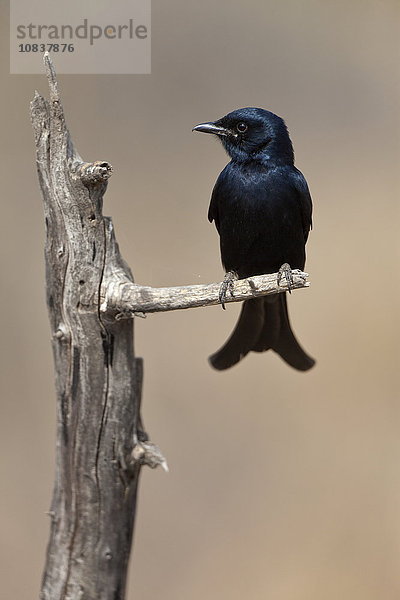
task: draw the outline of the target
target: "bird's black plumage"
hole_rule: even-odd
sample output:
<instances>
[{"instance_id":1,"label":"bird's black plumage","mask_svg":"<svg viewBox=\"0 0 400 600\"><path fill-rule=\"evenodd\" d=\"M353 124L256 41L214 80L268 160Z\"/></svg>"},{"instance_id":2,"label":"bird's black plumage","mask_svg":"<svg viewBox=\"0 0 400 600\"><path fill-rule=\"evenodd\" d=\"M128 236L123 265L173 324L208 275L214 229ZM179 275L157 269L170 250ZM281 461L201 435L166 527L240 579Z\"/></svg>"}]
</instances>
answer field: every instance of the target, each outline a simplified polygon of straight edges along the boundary
<instances>
[{"instance_id":1,"label":"bird's black plumage","mask_svg":"<svg viewBox=\"0 0 400 600\"><path fill-rule=\"evenodd\" d=\"M312 223L312 202L305 178L295 166L293 149L284 120L269 111L258 108L244 108L233 111L217 121L198 125L193 130L216 134L232 159L219 176L213 190L208 215L210 222L214 222L219 233L222 263L226 271L236 272L240 278L261 274L278 272L283 263L288 263L292 269L305 269L305 246ZM231 336L221 349L210 357L211 364L217 369L222 370L234 365L250 351L261 352L272 349L294 368L305 371L312 367L315 361L305 353L295 338L290 325L287 308L286 292L244 302L238 322Z\"/></svg>"}]
</instances>

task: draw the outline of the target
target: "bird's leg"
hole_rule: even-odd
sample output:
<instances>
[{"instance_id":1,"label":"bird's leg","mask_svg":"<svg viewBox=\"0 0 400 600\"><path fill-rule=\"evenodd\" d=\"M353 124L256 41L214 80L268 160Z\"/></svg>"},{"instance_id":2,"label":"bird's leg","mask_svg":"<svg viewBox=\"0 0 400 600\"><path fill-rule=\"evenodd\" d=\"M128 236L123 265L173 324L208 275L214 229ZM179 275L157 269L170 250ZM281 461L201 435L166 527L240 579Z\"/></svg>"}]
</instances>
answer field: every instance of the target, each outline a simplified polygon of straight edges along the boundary
<instances>
[{"instance_id":1,"label":"bird's leg","mask_svg":"<svg viewBox=\"0 0 400 600\"><path fill-rule=\"evenodd\" d=\"M287 288L290 294L294 282L293 277L292 270L289 264L288 263L284 263L280 268L278 272L277 279L277 281L278 287L284 275L287 284Z\"/></svg>"},{"instance_id":2,"label":"bird's leg","mask_svg":"<svg viewBox=\"0 0 400 600\"><path fill-rule=\"evenodd\" d=\"M234 271L228 271L225 275L222 283L220 287L219 296L219 300L221 304L223 309L225 310L225 302L228 289L233 298L234 281L238 279L238 274Z\"/></svg>"}]
</instances>

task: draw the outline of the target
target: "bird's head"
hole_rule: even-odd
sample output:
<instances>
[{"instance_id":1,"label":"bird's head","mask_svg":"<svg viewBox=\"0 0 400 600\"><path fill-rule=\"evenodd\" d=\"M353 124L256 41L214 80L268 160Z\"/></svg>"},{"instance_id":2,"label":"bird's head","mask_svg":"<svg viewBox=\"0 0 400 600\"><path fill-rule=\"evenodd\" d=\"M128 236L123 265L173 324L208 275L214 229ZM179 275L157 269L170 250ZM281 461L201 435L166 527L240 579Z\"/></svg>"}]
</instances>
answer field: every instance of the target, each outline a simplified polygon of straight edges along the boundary
<instances>
[{"instance_id":1,"label":"bird's head","mask_svg":"<svg viewBox=\"0 0 400 600\"><path fill-rule=\"evenodd\" d=\"M194 127L193 130L217 135L228 153L235 162L247 162L253 160L259 160L263 162L272 162L276 164L293 164L294 158L293 149L285 123L282 118L264 109L248 107L236 110L213 122L202 123Z\"/></svg>"}]
</instances>

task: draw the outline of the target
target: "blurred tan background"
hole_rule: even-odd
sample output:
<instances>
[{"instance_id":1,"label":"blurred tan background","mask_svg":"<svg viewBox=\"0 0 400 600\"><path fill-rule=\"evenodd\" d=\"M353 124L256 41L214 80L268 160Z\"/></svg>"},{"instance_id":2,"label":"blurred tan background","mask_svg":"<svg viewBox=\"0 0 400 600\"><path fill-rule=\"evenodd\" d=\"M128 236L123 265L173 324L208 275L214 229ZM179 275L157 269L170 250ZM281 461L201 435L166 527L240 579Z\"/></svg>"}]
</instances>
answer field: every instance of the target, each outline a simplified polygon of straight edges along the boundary
<instances>
[{"instance_id":1,"label":"blurred tan background","mask_svg":"<svg viewBox=\"0 0 400 600\"><path fill-rule=\"evenodd\" d=\"M227 160L220 145L209 137L190 133L194 124L219 117L238 106L262 106L286 118L300 168L308 179L315 205L314 228L309 241L307 269L313 286L291 294L290 311L296 333L319 364L307 375L292 370L274 354L250 355L237 367L224 373L212 372L205 359L229 334L240 306L206 308L153 316L136 322L136 351L145 358L144 414L147 429L169 459L170 475L148 470L142 476L128 599L154 600L247 599L300 600L397 600L400 595L400 419L398 330L399 104L399 5L396 0L170 1L153 0L152 43L152 76L60 76L62 97L72 135L84 159L109 159L115 170L105 200L105 214L112 215L122 250L138 282L158 286L218 281L222 278L217 234L206 218L213 183ZM1 599L27 600L38 596L49 526L45 513L50 505L53 478L55 419L52 360L44 295L43 220L28 107L35 89L47 95L45 77L8 75L8 8L2 0L1 144L2 202L1 212L2 344L0 547Z\"/></svg>"}]
</instances>

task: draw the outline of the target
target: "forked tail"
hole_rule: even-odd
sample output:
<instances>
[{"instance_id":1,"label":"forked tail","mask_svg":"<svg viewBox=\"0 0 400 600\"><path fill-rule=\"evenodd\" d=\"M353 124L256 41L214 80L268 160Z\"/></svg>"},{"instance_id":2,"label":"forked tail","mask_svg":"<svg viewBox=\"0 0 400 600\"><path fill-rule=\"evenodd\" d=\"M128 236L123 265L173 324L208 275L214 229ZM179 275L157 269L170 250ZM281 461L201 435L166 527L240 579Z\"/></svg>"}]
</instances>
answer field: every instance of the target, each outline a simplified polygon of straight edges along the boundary
<instances>
[{"instance_id":1,"label":"forked tail","mask_svg":"<svg viewBox=\"0 0 400 600\"><path fill-rule=\"evenodd\" d=\"M291 328L287 308L286 293L281 293L245 301L235 328L227 341L217 352L210 356L209 362L215 369L222 370L232 367L251 351L262 352L272 349L280 355L289 365L298 370L307 371L315 364L315 360L304 351L298 342Z\"/></svg>"}]
</instances>

